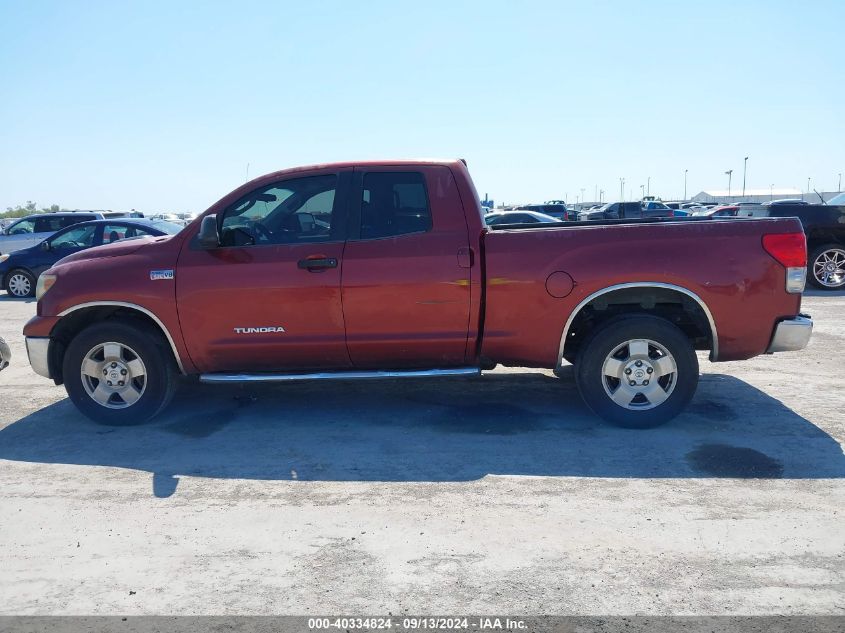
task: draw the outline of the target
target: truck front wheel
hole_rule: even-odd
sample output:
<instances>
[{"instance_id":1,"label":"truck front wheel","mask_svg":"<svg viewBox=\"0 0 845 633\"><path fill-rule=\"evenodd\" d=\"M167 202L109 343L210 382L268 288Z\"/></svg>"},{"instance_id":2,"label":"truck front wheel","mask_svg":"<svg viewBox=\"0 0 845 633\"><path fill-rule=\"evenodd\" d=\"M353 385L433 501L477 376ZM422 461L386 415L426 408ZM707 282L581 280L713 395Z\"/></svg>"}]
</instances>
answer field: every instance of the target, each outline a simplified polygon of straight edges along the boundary
<instances>
[{"instance_id":1,"label":"truck front wheel","mask_svg":"<svg viewBox=\"0 0 845 633\"><path fill-rule=\"evenodd\" d=\"M613 318L594 330L583 343L575 369L576 384L586 404L599 416L617 425L628 428L650 428L665 423L679 414L690 401L697 387L699 372L697 357L689 340L682 331L664 319L648 315L631 315Z\"/></svg>"},{"instance_id":2,"label":"truck front wheel","mask_svg":"<svg viewBox=\"0 0 845 633\"><path fill-rule=\"evenodd\" d=\"M168 404L174 392L176 374L173 360L157 334L139 325L117 322L92 325L81 332L69 344L63 360L63 379L69 397L83 414L96 422L113 425L139 424L152 418Z\"/></svg>"}]
</instances>

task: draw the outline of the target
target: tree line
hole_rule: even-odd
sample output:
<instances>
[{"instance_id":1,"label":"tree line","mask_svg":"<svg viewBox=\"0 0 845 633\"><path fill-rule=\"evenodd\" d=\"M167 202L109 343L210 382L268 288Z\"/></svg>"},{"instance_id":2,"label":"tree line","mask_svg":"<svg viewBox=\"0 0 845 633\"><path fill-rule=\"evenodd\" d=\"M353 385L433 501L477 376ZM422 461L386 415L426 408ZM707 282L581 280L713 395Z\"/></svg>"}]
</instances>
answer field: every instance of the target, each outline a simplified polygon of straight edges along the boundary
<instances>
[{"instance_id":1,"label":"tree line","mask_svg":"<svg viewBox=\"0 0 845 633\"><path fill-rule=\"evenodd\" d=\"M54 204L49 207L37 208L37 203L28 200L25 205L18 205L14 207L7 207L5 212L0 213L0 218L17 218L39 213L57 212L62 210L59 205Z\"/></svg>"}]
</instances>

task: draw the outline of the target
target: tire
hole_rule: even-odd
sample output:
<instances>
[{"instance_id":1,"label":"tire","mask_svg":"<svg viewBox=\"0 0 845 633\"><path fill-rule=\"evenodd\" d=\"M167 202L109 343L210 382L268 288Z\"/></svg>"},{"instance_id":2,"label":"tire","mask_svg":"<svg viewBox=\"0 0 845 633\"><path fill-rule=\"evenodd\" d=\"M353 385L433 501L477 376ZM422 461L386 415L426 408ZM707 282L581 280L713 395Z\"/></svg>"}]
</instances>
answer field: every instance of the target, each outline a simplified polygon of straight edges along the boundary
<instances>
[{"instance_id":1,"label":"tire","mask_svg":"<svg viewBox=\"0 0 845 633\"><path fill-rule=\"evenodd\" d=\"M637 314L610 319L591 333L581 346L578 361L575 365L575 380L580 394L590 409L605 420L622 427L639 429L656 427L674 418L687 406L696 390L699 374L698 360L692 345L684 333L668 321L658 317Z\"/></svg>"},{"instance_id":2,"label":"tire","mask_svg":"<svg viewBox=\"0 0 845 633\"><path fill-rule=\"evenodd\" d=\"M831 291L845 289L845 244L829 243L815 247L812 251L808 261L808 280L811 285L819 289Z\"/></svg>"},{"instance_id":3,"label":"tire","mask_svg":"<svg viewBox=\"0 0 845 633\"><path fill-rule=\"evenodd\" d=\"M4 282L5 289L9 295L20 298L30 297L35 295L36 285L36 277L29 271L22 268L12 270L7 275Z\"/></svg>"},{"instance_id":4,"label":"tire","mask_svg":"<svg viewBox=\"0 0 845 633\"><path fill-rule=\"evenodd\" d=\"M141 323L105 322L91 326L80 332L70 343L63 359L63 379L68 396L84 415L95 422L110 425L127 425L140 424L153 418L168 405L175 391L177 372L170 350L159 334Z\"/></svg>"}]
</instances>

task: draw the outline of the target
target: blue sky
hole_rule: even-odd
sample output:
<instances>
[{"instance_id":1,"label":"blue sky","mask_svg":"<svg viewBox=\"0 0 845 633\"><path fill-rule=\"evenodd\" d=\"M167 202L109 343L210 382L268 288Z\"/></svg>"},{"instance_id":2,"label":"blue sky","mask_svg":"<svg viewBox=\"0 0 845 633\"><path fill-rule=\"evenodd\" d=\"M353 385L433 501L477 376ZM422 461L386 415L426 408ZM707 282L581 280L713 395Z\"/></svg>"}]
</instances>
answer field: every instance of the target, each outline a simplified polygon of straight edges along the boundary
<instances>
[{"instance_id":1,"label":"blue sky","mask_svg":"<svg viewBox=\"0 0 845 633\"><path fill-rule=\"evenodd\" d=\"M682 2L381 2L59 2L0 0L0 208L31 201L77 208L201 211L245 179L248 162L250 177L290 166L346 159L428 157L466 157L480 193L508 203L592 195L597 187L618 198L620 176L634 195L650 175L652 192L667 199L683 195L683 170L689 169L689 195L705 188L726 188L725 169L734 169L734 188L741 184L743 156L748 156L748 188L788 187L837 189L837 173L845 171L845 2L738 1Z\"/></svg>"}]
</instances>

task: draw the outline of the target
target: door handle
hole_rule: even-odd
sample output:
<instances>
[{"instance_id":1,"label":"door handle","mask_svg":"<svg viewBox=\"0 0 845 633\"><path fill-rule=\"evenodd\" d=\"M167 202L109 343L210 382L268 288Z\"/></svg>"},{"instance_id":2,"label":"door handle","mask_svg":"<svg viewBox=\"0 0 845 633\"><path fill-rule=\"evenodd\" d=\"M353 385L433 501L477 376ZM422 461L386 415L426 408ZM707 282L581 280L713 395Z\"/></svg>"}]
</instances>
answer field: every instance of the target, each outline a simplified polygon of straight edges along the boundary
<instances>
[{"instance_id":1,"label":"door handle","mask_svg":"<svg viewBox=\"0 0 845 633\"><path fill-rule=\"evenodd\" d=\"M338 263L337 258L330 258L319 256L314 257L309 257L298 261L298 268L308 270L311 272L319 271L337 267Z\"/></svg>"}]
</instances>

